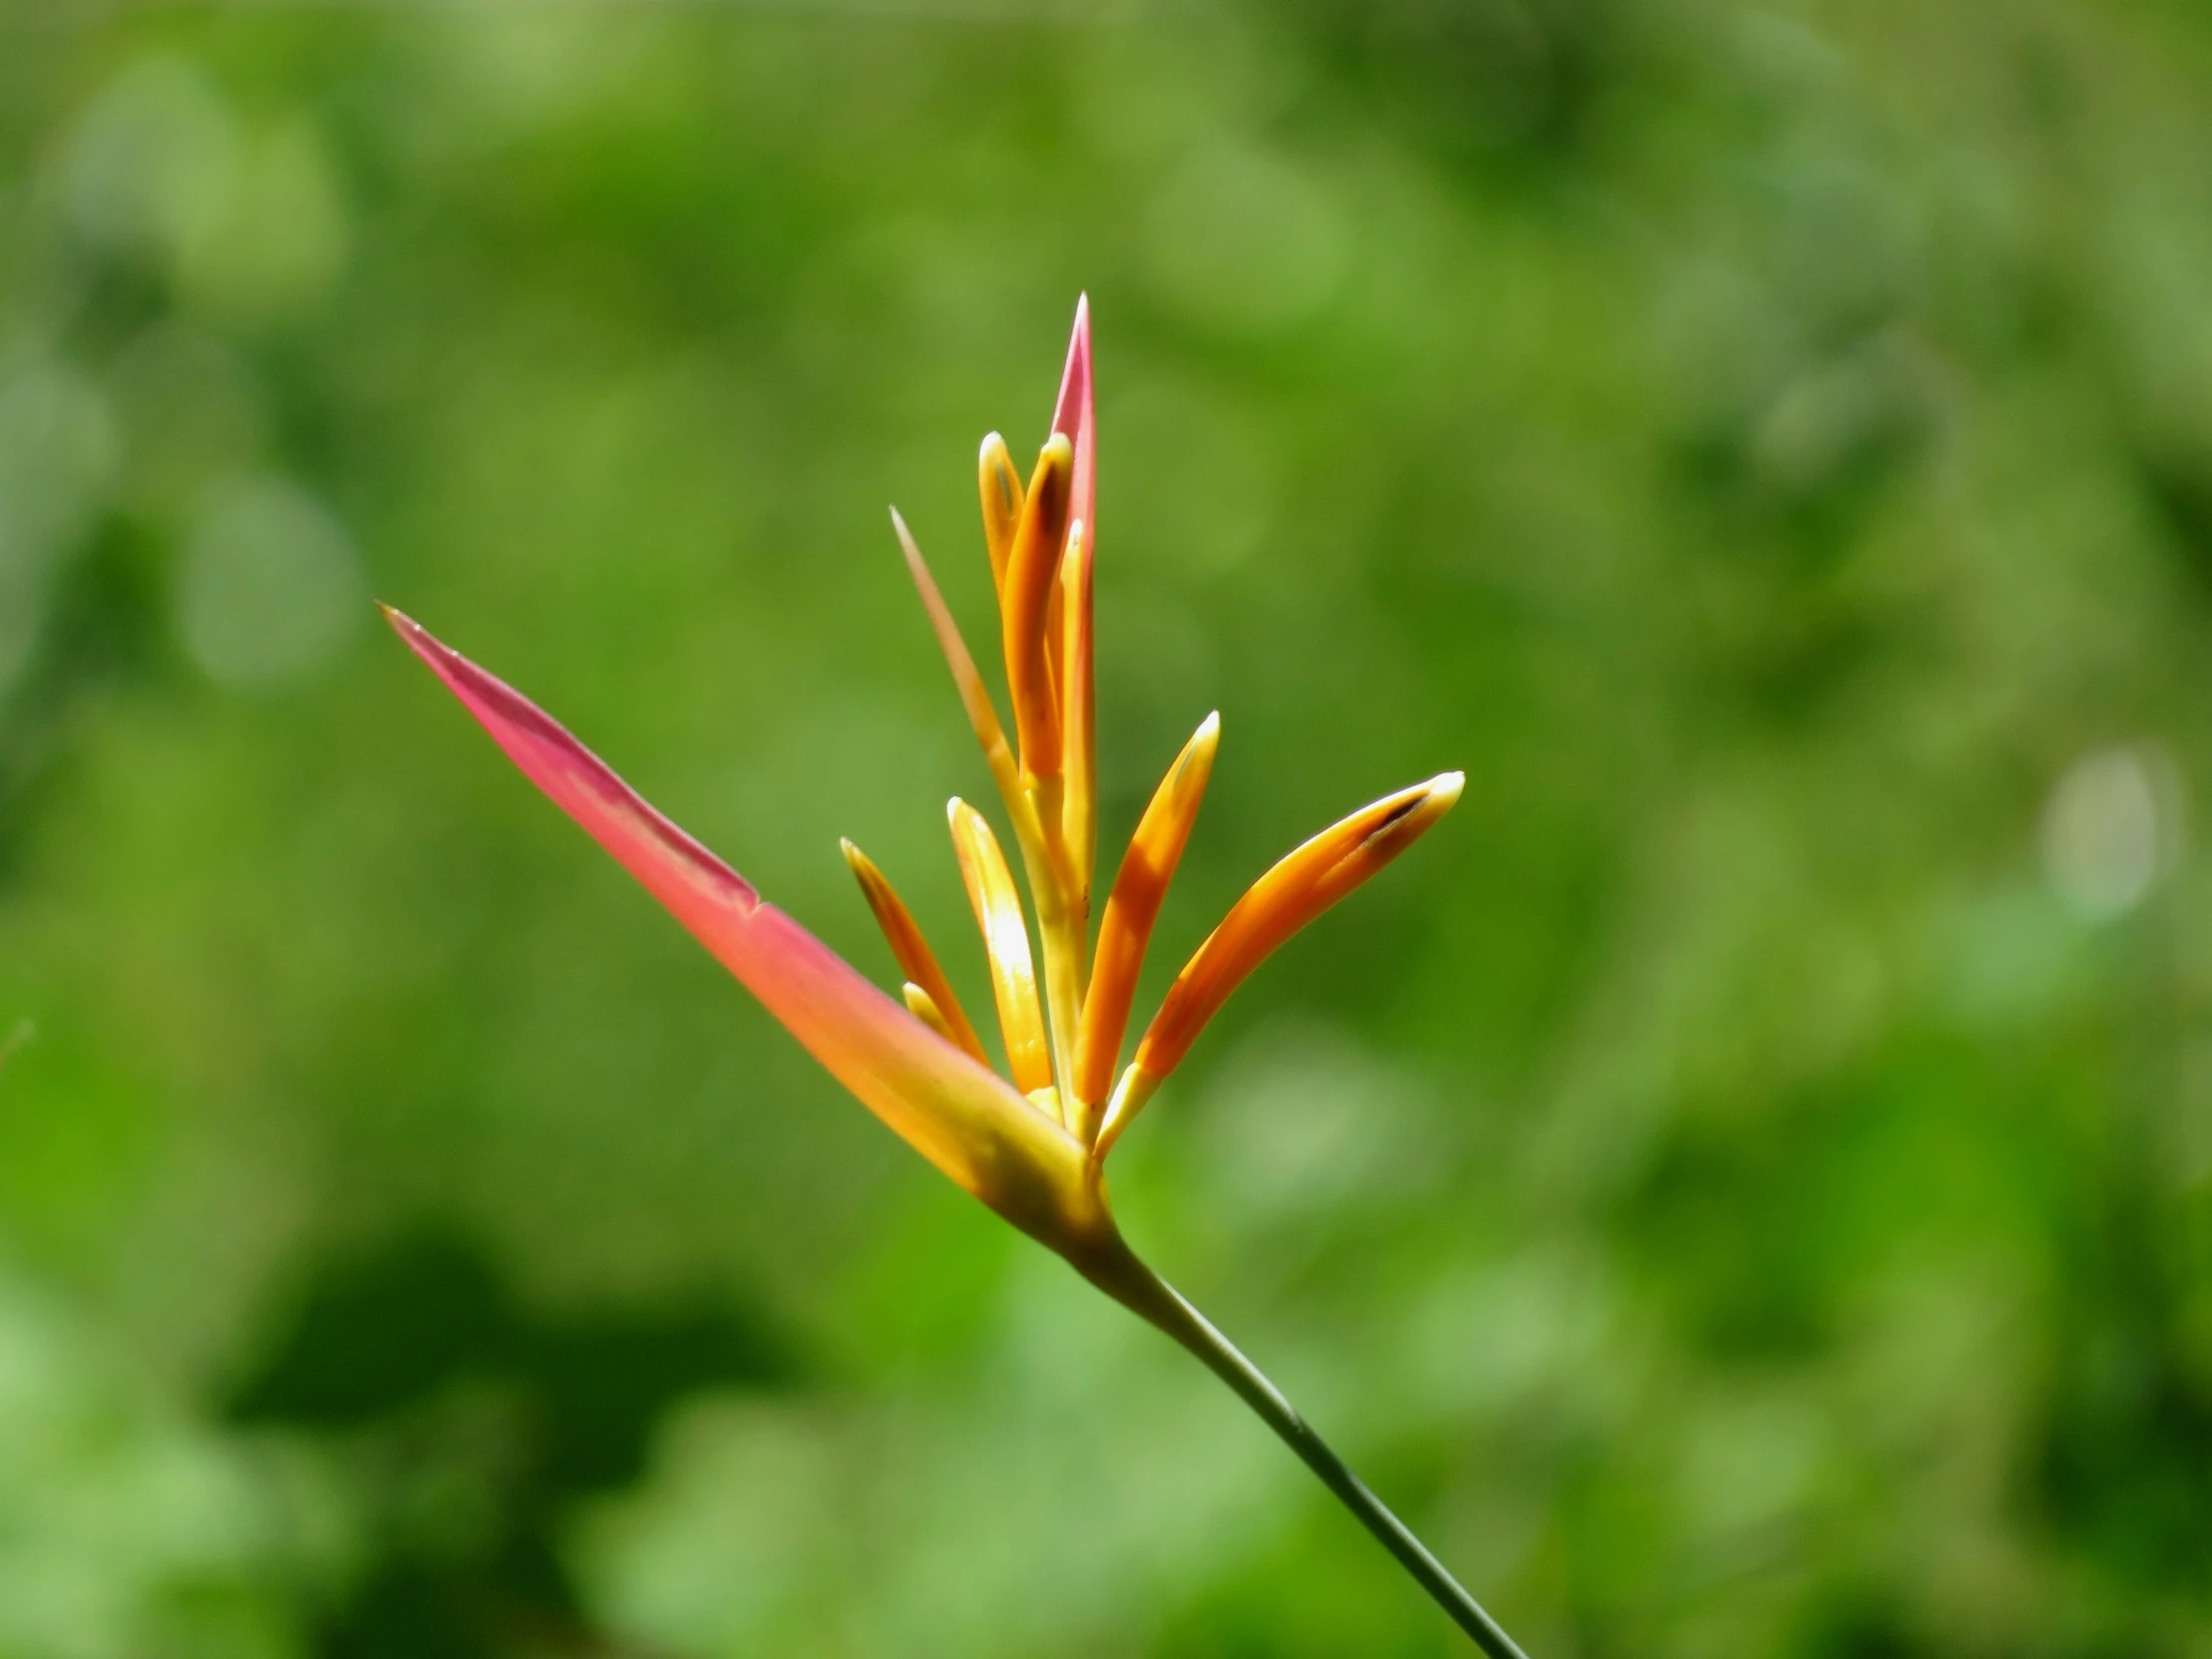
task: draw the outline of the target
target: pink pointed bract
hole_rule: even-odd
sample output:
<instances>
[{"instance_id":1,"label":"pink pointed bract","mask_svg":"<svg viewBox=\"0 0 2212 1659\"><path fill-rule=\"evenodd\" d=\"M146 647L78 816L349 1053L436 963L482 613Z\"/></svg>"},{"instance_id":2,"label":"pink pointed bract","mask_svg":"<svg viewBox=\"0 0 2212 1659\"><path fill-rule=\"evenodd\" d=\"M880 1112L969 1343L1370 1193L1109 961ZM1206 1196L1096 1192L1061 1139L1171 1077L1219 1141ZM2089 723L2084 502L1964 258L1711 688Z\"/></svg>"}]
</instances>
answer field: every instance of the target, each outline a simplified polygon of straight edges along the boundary
<instances>
[{"instance_id":1,"label":"pink pointed bract","mask_svg":"<svg viewBox=\"0 0 2212 1659\"><path fill-rule=\"evenodd\" d=\"M543 710L397 612L386 610L394 629L476 718L515 765L654 895L834 1077L946 1175L1030 1233L1058 1245L1071 1225L1064 1193L1038 1176L1051 1170L1075 1189L1084 1149L1001 1079L934 1033L780 909L766 902L742 876L651 806Z\"/></svg>"},{"instance_id":2,"label":"pink pointed bract","mask_svg":"<svg viewBox=\"0 0 2212 1659\"><path fill-rule=\"evenodd\" d=\"M1087 545L1095 552L1095 455L1096 447L1091 340L1087 294L1079 300L1062 380L1050 431L1067 435L1074 450L1069 517L1085 524Z\"/></svg>"}]
</instances>

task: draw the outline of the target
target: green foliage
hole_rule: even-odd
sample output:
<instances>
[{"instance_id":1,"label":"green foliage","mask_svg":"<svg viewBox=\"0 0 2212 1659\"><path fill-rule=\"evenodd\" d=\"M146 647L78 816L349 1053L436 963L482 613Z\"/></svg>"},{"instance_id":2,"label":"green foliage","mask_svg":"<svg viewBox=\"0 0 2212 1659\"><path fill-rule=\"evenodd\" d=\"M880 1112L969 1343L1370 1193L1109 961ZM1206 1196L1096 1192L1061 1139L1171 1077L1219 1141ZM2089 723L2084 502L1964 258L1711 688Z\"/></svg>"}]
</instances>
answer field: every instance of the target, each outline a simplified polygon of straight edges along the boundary
<instances>
[{"instance_id":1,"label":"green foliage","mask_svg":"<svg viewBox=\"0 0 2212 1659\"><path fill-rule=\"evenodd\" d=\"M0 1656L278 1655L1421 1655L1456 1651L1438 1616L1213 1381L945 1186L853 1106L646 899L509 770L373 618L378 594L530 692L785 907L888 980L835 839L851 833L906 891L972 1009L989 1002L941 823L946 795L989 796L883 517L898 503L975 634L989 602L971 479L976 439L1041 440L1075 293L1092 293L1101 384L1101 784L1109 848L1208 708L1226 737L1139 1007L1266 861L1344 809L1449 766L1469 775L1455 818L1253 979L1115 1160L1130 1236L1264 1365L1539 1658L2202 1655L2212 1633L2212 867L2190 837L2212 779L2212 26L2183 1L1241 0L1158 8L976 4L227 6L0 0L0 1029L35 1021L0 1080Z\"/></svg>"}]
</instances>

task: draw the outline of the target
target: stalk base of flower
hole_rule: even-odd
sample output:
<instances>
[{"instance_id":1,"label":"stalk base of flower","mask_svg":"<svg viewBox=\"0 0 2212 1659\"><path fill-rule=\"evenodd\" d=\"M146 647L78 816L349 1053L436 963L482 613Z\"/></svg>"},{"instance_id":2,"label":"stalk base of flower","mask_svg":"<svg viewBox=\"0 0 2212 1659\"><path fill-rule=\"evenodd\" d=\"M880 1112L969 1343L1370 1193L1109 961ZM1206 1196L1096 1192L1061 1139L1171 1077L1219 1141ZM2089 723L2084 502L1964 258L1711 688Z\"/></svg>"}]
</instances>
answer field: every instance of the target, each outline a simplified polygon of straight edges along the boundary
<instances>
[{"instance_id":1,"label":"stalk base of flower","mask_svg":"<svg viewBox=\"0 0 2212 1659\"><path fill-rule=\"evenodd\" d=\"M1186 1300L1124 1247L1095 1263L1074 1262L1088 1280L1174 1340L1209 1368L1288 1445L1490 1659L1528 1659L1524 1651L1418 1539L1329 1446L1266 1376Z\"/></svg>"}]
</instances>

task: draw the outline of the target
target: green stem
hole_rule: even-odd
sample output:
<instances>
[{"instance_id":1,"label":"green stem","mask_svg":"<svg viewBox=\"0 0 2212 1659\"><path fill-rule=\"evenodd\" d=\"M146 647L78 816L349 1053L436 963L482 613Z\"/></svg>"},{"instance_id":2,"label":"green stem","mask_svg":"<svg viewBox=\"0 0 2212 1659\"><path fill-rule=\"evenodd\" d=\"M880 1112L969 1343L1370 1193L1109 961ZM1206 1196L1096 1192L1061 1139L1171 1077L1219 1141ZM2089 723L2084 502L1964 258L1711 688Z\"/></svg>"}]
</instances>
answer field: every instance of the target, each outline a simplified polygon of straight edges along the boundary
<instances>
[{"instance_id":1,"label":"green stem","mask_svg":"<svg viewBox=\"0 0 2212 1659\"><path fill-rule=\"evenodd\" d=\"M1148 1285L1132 1285L1124 1272L1093 1281L1174 1339L1215 1373L1307 1465L1490 1659L1527 1659L1526 1655L1496 1621L1315 1431L1270 1380L1195 1308L1149 1270L1140 1270Z\"/></svg>"}]
</instances>

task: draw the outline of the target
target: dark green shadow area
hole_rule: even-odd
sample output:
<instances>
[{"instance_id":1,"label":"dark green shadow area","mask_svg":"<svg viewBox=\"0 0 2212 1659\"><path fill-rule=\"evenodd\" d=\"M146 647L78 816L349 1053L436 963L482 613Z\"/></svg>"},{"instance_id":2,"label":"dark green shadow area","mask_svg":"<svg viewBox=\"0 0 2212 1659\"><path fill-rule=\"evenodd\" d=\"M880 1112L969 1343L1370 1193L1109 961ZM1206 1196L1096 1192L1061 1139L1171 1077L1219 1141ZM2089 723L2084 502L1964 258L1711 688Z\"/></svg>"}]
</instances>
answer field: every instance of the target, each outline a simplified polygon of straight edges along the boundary
<instances>
[{"instance_id":1,"label":"dark green shadow area","mask_svg":"<svg viewBox=\"0 0 2212 1659\"><path fill-rule=\"evenodd\" d=\"M328 1659L487 1659L526 1652L603 1650L560 1555L560 1528L580 1501L627 1486L643 1472L654 1430L669 1409L699 1389L783 1388L799 1375L791 1352L756 1319L715 1304L550 1319L524 1310L482 1249L457 1232L425 1232L395 1241L377 1253L318 1264L283 1336L224 1404L226 1419L246 1427L284 1427L328 1443L361 1477L370 1496L369 1546L340 1600L315 1620L314 1649Z\"/></svg>"}]
</instances>

